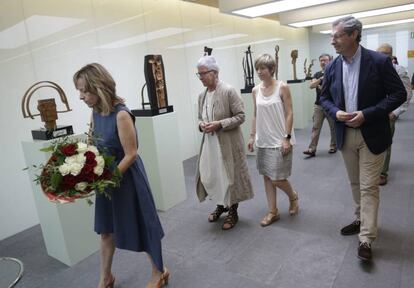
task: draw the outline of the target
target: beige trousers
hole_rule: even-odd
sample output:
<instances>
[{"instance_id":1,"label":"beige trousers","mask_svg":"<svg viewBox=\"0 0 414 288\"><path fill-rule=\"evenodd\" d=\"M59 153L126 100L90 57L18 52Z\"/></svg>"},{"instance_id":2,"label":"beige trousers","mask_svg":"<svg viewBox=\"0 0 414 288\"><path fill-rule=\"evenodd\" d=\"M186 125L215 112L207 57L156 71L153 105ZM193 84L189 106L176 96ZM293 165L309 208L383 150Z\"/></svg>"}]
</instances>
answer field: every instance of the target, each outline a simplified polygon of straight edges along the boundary
<instances>
[{"instance_id":1,"label":"beige trousers","mask_svg":"<svg viewBox=\"0 0 414 288\"><path fill-rule=\"evenodd\" d=\"M362 136L360 129L346 128L344 145L341 152L346 166L348 176L351 186L355 207L355 214L357 219L361 221L361 227L359 237L359 241L370 243L374 241L377 235L377 221L379 202L379 177L383 166L386 152L377 155L370 152Z\"/></svg>"},{"instance_id":2,"label":"beige trousers","mask_svg":"<svg viewBox=\"0 0 414 288\"><path fill-rule=\"evenodd\" d=\"M328 122L330 129L330 148L336 149L336 144L335 127L334 120L328 115L326 113L320 105L314 105L313 124L312 130L311 141L308 148L314 152L316 152L319 139L324 120L326 118Z\"/></svg>"}]
</instances>

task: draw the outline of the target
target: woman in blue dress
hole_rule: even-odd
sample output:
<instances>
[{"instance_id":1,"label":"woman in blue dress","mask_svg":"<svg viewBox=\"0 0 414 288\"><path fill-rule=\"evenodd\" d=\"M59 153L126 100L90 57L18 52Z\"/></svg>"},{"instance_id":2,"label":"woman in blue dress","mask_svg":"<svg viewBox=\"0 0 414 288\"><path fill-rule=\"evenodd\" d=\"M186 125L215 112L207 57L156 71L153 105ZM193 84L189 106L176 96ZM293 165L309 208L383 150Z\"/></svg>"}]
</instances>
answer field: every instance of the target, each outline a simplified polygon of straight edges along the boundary
<instances>
[{"instance_id":1,"label":"woman in blue dress","mask_svg":"<svg viewBox=\"0 0 414 288\"><path fill-rule=\"evenodd\" d=\"M101 64L93 63L87 65L74 74L73 79L75 86L80 93L80 97L93 111L91 127L94 135L98 137L98 147L106 148L109 154L115 156L118 168L122 175L121 187L108 191L111 195L110 199L102 195L96 195L95 212L95 230L101 237L101 254L100 280L98 288L110 288L114 286L115 278L112 274L111 269L113 256L116 248L124 249L138 252L143 251L147 252L152 264L152 277L146 288L161 287L168 284L169 271L163 266L161 242L164 233L158 217L142 160L137 153L138 141L134 123L135 118L124 104L123 99L116 95L116 84L107 70Z\"/></svg>"}]
</instances>

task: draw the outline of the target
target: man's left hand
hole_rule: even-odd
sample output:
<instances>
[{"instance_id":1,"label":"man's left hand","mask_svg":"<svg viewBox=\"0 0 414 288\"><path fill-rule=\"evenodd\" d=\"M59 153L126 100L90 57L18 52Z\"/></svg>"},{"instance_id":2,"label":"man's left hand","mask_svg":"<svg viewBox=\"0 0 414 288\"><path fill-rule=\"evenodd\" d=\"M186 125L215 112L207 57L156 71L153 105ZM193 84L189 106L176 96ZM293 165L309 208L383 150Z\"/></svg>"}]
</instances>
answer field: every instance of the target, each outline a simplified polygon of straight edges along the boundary
<instances>
[{"instance_id":1,"label":"man's left hand","mask_svg":"<svg viewBox=\"0 0 414 288\"><path fill-rule=\"evenodd\" d=\"M389 118L391 121L395 121L397 118L397 116L392 112L389 113Z\"/></svg>"},{"instance_id":2,"label":"man's left hand","mask_svg":"<svg viewBox=\"0 0 414 288\"><path fill-rule=\"evenodd\" d=\"M348 121L345 122L346 125L350 127L355 128L359 127L364 123L365 119L363 114L362 111L357 111L353 113L354 115L354 117Z\"/></svg>"}]
</instances>

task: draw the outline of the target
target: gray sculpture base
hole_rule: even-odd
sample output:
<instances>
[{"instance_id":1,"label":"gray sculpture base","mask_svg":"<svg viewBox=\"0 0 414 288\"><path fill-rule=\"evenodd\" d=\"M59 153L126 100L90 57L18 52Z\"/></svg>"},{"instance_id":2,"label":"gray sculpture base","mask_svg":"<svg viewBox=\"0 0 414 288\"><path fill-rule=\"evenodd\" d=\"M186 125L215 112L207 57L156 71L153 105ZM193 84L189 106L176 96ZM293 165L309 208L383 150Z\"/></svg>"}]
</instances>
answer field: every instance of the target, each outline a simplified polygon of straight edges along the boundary
<instances>
[{"instance_id":1,"label":"gray sculpture base","mask_svg":"<svg viewBox=\"0 0 414 288\"><path fill-rule=\"evenodd\" d=\"M95 252L99 249L99 239L97 235L93 230L94 224L94 206L89 206L85 200L79 200L75 203L63 204L58 204L50 202L43 193L39 185L34 182L35 174L41 173L33 169L29 169L29 176L42 232L48 255L60 261L69 266L72 266ZM51 140L46 141L23 141L22 146L27 167L38 165L42 163L46 163L51 154L40 151L41 148L45 148L51 144ZM72 135L68 138L76 137L77 140L85 137L85 135Z\"/></svg>"},{"instance_id":2,"label":"gray sculpture base","mask_svg":"<svg viewBox=\"0 0 414 288\"><path fill-rule=\"evenodd\" d=\"M309 89L309 82L302 82L296 83L289 84L289 86L292 98L293 114L294 124L294 128L298 129L302 129L307 127L312 119L313 114L313 110L316 93L315 89Z\"/></svg>"},{"instance_id":3,"label":"gray sculpture base","mask_svg":"<svg viewBox=\"0 0 414 288\"><path fill-rule=\"evenodd\" d=\"M254 115L254 106L253 102L252 93L242 93L241 96L244 104L245 112L245 121L241 126L241 128L245 144L245 147L246 155L256 155L256 151L250 152L247 149L247 145L250 138L252 119Z\"/></svg>"}]
</instances>

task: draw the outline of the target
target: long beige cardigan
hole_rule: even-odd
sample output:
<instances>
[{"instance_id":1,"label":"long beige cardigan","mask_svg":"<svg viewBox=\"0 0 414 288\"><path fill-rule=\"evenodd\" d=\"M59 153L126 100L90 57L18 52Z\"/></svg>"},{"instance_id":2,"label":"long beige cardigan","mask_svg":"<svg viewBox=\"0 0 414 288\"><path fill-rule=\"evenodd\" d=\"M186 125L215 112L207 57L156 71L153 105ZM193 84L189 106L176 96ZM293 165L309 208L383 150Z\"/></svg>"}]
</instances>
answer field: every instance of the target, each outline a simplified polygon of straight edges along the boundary
<instances>
[{"instance_id":1,"label":"long beige cardigan","mask_svg":"<svg viewBox=\"0 0 414 288\"><path fill-rule=\"evenodd\" d=\"M253 192L246 160L244 142L240 126L245 120L244 106L241 98L237 93L235 89L229 85L220 81L217 86L212 100L213 104L213 113L214 121L221 121L222 130L216 131L218 138L224 162L224 165L228 175L229 181L229 193L230 205L253 198ZM201 182L199 170L199 157L197 162L196 181L196 191L200 202L205 201L207 194L205 188ZM202 120L202 110L205 99L206 90L199 94L198 103L198 114L199 124ZM203 146L205 135L203 134L199 155L200 157Z\"/></svg>"}]
</instances>

